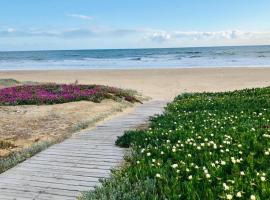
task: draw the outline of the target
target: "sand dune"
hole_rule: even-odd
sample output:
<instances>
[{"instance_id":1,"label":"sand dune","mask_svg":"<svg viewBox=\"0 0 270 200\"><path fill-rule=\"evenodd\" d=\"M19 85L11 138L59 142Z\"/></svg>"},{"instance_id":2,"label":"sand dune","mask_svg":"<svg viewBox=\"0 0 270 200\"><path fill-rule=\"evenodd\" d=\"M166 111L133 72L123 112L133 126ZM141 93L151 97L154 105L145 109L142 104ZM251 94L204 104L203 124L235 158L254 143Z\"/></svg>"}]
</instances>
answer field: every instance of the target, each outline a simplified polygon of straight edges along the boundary
<instances>
[{"instance_id":1,"label":"sand dune","mask_svg":"<svg viewBox=\"0 0 270 200\"><path fill-rule=\"evenodd\" d=\"M134 89L154 99L164 99L169 100L181 92L221 91L255 87L270 86L270 68L239 68L221 68L171 69L156 69L134 70L71 70L59 71L61 70L49 71L0 71L0 78L13 78L22 81L54 82L65 83L71 83L77 80L81 83L90 83L103 84L125 88Z\"/></svg>"}]
</instances>

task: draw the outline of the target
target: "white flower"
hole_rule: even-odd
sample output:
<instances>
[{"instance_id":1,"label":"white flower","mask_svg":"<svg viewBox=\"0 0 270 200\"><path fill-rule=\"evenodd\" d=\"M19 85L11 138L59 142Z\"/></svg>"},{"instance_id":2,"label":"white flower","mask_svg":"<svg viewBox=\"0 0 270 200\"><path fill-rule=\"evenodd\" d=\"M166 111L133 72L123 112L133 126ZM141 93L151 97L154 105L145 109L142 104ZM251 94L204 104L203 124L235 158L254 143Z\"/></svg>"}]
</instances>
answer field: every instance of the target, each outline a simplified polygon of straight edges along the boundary
<instances>
[{"instance_id":1,"label":"white flower","mask_svg":"<svg viewBox=\"0 0 270 200\"><path fill-rule=\"evenodd\" d=\"M137 164L140 164L140 161L137 161Z\"/></svg>"},{"instance_id":2,"label":"white flower","mask_svg":"<svg viewBox=\"0 0 270 200\"><path fill-rule=\"evenodd\" d=\"M227 163L225 161L221 161L221 165L225 165Z\"/></svg>"},{"instance_id":3,"label":"white flower","mask_svg":"<svg viewBox=\"0 0 270 200\"><path fill-rule=\"evenodd\" d=\"M270 135L268 134L263 134L263 137L270 138Z\"/></svg>"},{"instance_id":4,"label":"white flower","mask_svg":"<svg viewBox=\"0 0 270 200\"><path fill-rule=\"evenodd\" d=\"M148 151L147 156L151 156L151 153L149 152Z\"/></svg>"},{"instance_id":5,"label":"white flower","mask_svg":"<svg viewBox=\"0 0 270 200\"><path fill-rule=\"evenodd\" d=\"M156 176L157 178L161 178L161 175L157 173Z\"/></svg>"},{"instance_id":6,"label":"white flower","mask_svg":"<svg viewBox=\"0 0 270 200\"><path fill-rule=\"evenodd\" d=\"M266 150L265 155L270 155L270 152L268 150L267 152Z\"/></svg>"},{"instance_id":7,"label":"white flower","mask_svg":"<svg viewBox=\"0 0 270 200\"><path fill-rule=\"evenodd\" d=\"M161 155L165 154L163 153L165 152L161 151Z\"/></svg>"},{"instance_id":8,"label":"white flower","mask_svg":"<svg viewBox=\"0 0 270 200\"><path fill-rule=\"evenodd\" d=\"M245 174L242 170L240 173L241 176L244 176Z\"/></svg>"},{"instance_id":9,"label":"white flower","mask_svg":"<svg viewBox=\"0 0 270 200\"><path fill-rule=\"evenodd\" d=\"M206 174L206 178L210 179L209 178L212 176L210 174Z\"/></svg>"},{"instance_id":10,"label":"white flower","mask_svg":"<svg viewBox=\"0 0 270 200\"><path fill-rule=\"evenodd\" d=\"M178 164L175 164L171 165L172 168L174 168L178 167Z\"/></svg>"},{"instance_id":11,"label":"white flower","mask_svg":"<svg viewBox=\"0 0 270 200\"><path fill-rule=\"evenodd\" d=\"M188 179L191 180L192 179L192 175L188 176Z\"/></svg>"},{"instance_id":12,"label":"white flower","mask_svg":"<svg viewBox=\"0 0 270 200\"><path fill-rule=\"evenodd\" d=\"M264 182L266 179L266 178L262 176L260 179L262 179L260 180Z\"/></svg>"},{"instance_id":13,"label":"white flower","mask_svg":"<svg viewBox=\"0 0 270 200\"><path fill-rule=\"evenodd\" d=\"M191 154L188 154L188 157L191 157Z\"/></svg>"},{"instance_id":14,"label":"white flower","mask_svg":"<svg viewBox=\"0 0 270 200\"><path fill-rule=\"evenodd\" d=\"M242 197L242 193L241 192L237 192L236 197L240 197L238 198Z\"/></svg>"},{"instance_id":15,"label":"white flower","mask_svg":"<svg viewBox=\"0 0 270 200\"><path fill-rule=\"evenodd\" d=\"M226 183L223 183L224 190L229 190L229 186L226 185Z\"/></svg>"},{"instance_id":16,"label":"white flower","mask_svg":"<svg viewBox=\"0 0 270 200\"><path fill-rule=\"evenodd\" d=\"M228 194L227 196L226 194L226 199L230 200L234 197L230 194Z\"/></svg>"},{"instance_id":17,"label":"white flower","mask_svg":"<svg viewBox=\"0 0 270 200\"><path fill-rule=\"evenodd\" d=\"M256 196L255 195L251 195L250 198L250 200L256 200Z\"/></svg>"}]
</instances>

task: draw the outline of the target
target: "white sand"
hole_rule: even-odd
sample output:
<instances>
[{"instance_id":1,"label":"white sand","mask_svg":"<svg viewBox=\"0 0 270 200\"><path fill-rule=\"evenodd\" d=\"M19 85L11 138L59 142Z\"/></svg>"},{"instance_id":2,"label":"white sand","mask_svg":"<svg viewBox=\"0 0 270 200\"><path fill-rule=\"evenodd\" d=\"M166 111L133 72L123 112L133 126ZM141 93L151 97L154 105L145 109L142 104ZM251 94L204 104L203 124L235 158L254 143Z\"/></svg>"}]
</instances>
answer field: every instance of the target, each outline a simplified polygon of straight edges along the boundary
<instances>
[{"instance_id":1,"label":"white sand","mask_svg":"<svg viewBox=\"0 0 270 200\"><path fill-rule=\"evenodd\" d=\"M19 80L30 81L68 83L76 82L74 81L77 80L81 83L88 83L103 84L125 88L135 89L145 95L150 96L154 99L164 99L169 100L180 93L183 92L221 91L255 87L270 86L270 68L242 68L206 68L200 69L196 68L176 69L155 69L133 70L73 70L31 71L0 71L0 78L13 78Z\"/></svg>"}]
</instances>

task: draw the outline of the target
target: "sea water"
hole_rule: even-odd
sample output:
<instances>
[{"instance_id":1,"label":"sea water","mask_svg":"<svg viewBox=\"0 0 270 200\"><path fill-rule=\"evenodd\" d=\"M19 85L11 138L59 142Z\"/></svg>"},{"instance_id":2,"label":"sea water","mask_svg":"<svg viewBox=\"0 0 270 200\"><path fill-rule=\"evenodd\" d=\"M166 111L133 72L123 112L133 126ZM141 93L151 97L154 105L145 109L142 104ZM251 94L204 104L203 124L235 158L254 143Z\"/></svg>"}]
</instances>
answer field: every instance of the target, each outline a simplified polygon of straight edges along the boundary
<instances>
[{"instance_id":1,"label":"sea water","mask_svg":"<svg viewBox=\"0 0 270 200\"><path fill-rule=\"evenodd\" d=\"M153 68L186 68L217 67L243 67L247 66L266 67L270 66L270 46L233 46L231 47L205 47L183 48L164 48L142 49L117 49L95 50L59 50L37 51L26 51L0 52L0 70L25 70L70 69L130 69Z\"/></svg>"}]
</instances>

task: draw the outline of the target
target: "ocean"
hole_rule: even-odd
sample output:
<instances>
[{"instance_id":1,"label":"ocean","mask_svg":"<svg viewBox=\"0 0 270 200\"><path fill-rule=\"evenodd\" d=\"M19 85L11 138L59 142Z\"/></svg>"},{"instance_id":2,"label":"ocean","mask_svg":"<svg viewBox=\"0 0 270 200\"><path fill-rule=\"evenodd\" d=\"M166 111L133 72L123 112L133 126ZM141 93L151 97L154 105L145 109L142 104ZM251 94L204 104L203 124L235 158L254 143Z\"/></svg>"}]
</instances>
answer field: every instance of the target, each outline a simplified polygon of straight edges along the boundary
<instances>
[{"instance_id":1,"label":"ocean","mask_svg":"<svg viewBox=\"0 0 270 200\"><path fill-rule=\"evenodd\" d=\"M256 66L270 66L270 46L233 46L231 47L206 47L184 48L166 48L144 49L119 49L97 50L59 50L37 51L26 51L0 52L0 70L48 70L59 69L63 70L68 69L125 69L158 68L192 68L213 67Z\"/></svg>"}]
</instances>

